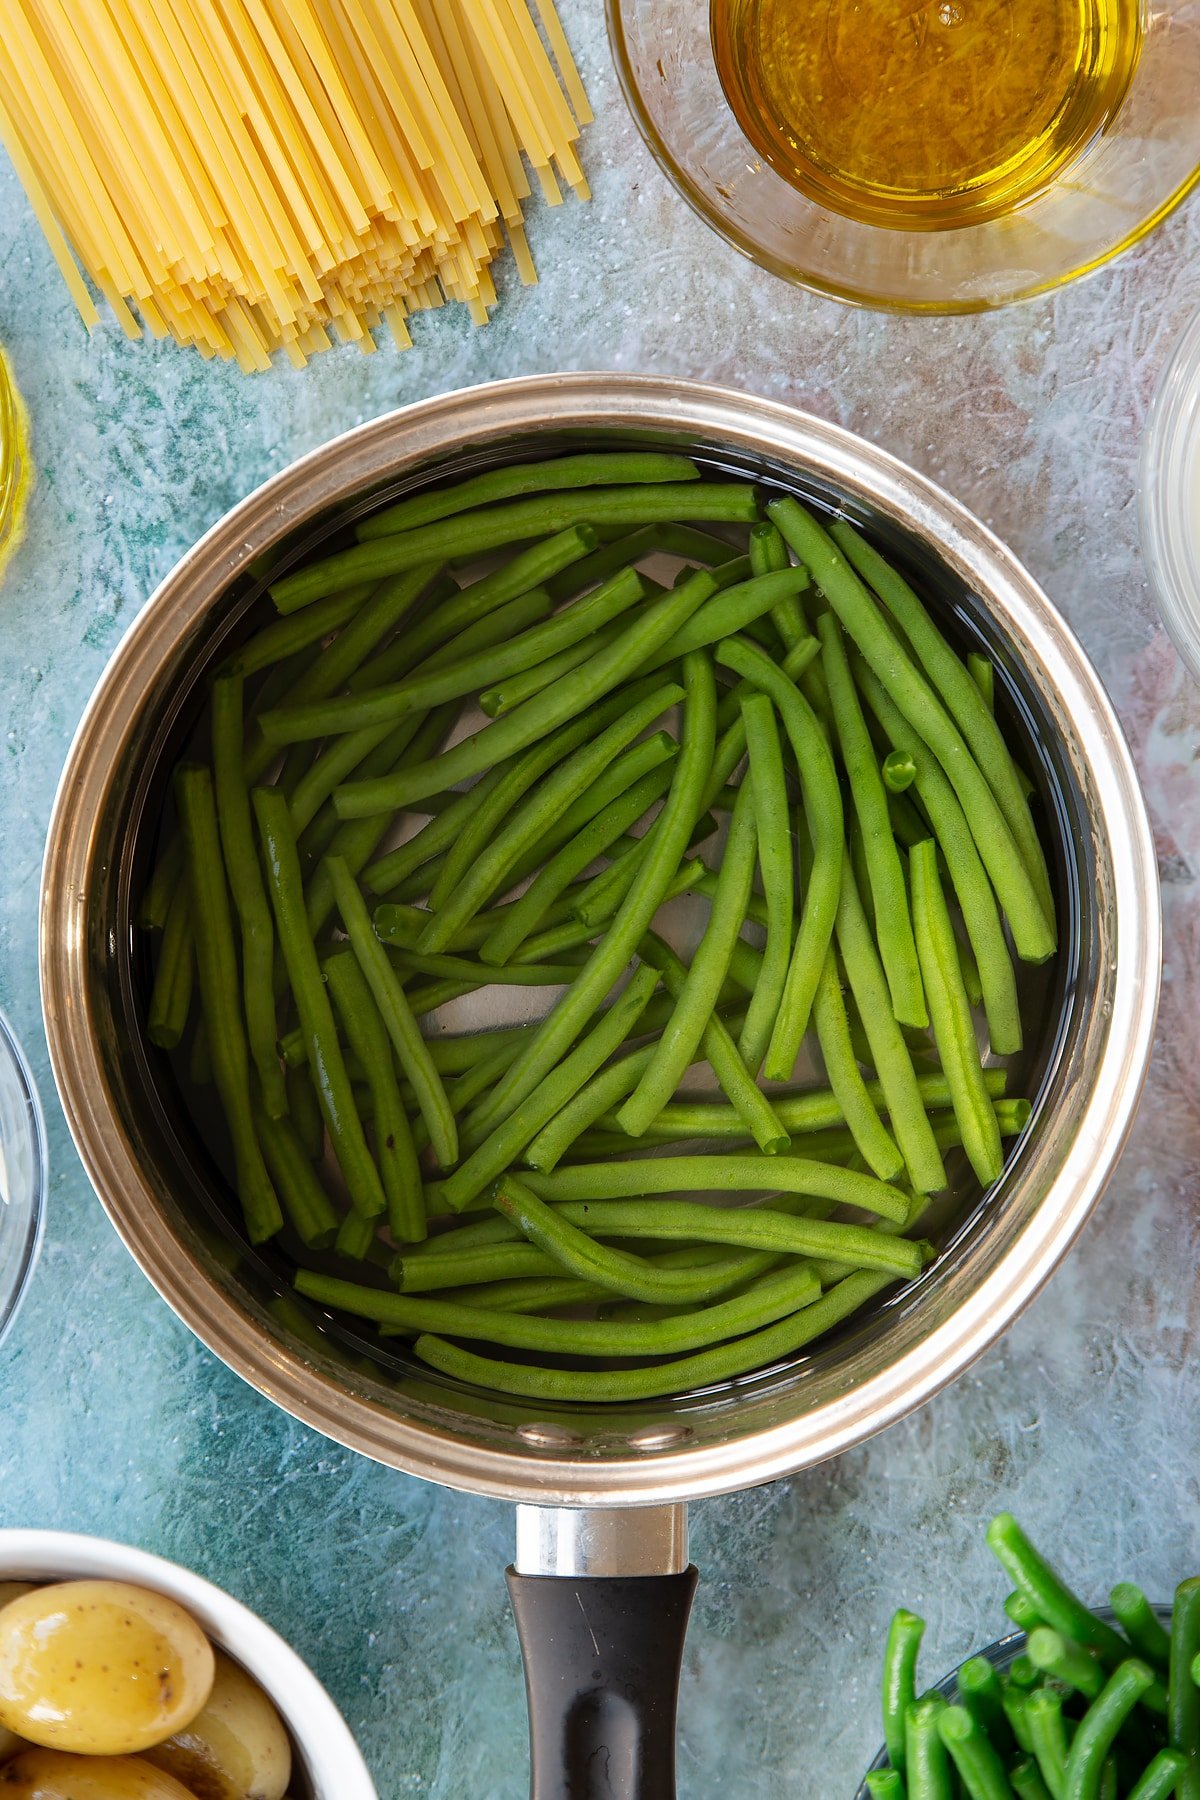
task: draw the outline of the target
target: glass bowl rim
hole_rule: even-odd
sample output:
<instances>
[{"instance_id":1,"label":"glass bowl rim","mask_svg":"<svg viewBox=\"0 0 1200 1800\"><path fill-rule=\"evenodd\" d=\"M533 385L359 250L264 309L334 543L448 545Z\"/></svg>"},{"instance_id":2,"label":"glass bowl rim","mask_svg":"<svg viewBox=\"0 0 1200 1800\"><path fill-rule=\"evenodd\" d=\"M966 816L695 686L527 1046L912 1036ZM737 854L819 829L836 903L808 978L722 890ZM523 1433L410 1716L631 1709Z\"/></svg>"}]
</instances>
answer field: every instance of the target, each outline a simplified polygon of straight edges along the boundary
<instances>
[{"instance_id":1,"label":"glass bowl rim","mask_svg":"<svg viewBox=\"0 0 1200 1800\"><path fill-rule=\"evenodd\" d=\"M1200 477L1200 313L1191 315L1173 344L1158 379L1147 417L1138 471L1140 536L1155 601L1166 631L1192 674L1200 679L1200 526L1194 544L1187 541L1183 517L1188 498L1181 488L1192 464ZM1195 449L1194 457L1187 456L1189 429Z\"/></svg>"},{"instance_id":2,"label":"glass bowl rim","mask_svg":"<svg viewBox=\"0 0 1200 1800\"><path fill-rule=\"evenodd\" d=\"M26 1054L6 1014L0 1009L0 1080L4 1059L8 1062L25 1107L25 1129L31 1153L32 1177L23 1245L17 1257L13 1275L0 1269L0 1344L5 1339L27 1294L43 1242L49 1169L48 1141L44 1114L37 1086Z\"/></svg>"},{"instance_id":3,"label":"glass bowl rim","mask_svg":"<svg viewBox=\"0 0 1200 1800\"><path fill-rule=\"evenodd\" d=\"M672 188L710 229L744 258L790 285L852 307L904 316L965 316L991 311L1051 293L1101 269L1148 236L1183 203L1200 182L1200 160L1184 180L1114 242L1064 273L1022 284L1002 297L974 296L960 300L905 300L877 295L866 289L824 278L816 271L804 271L765 250L748 231L741 231L716 208L709 205L653 123L629 55L624 15L631 0L605 0L609 47L622 96L642 140ZM904 234L891 232L900 241Z\"/></svg>"}]
</instances>

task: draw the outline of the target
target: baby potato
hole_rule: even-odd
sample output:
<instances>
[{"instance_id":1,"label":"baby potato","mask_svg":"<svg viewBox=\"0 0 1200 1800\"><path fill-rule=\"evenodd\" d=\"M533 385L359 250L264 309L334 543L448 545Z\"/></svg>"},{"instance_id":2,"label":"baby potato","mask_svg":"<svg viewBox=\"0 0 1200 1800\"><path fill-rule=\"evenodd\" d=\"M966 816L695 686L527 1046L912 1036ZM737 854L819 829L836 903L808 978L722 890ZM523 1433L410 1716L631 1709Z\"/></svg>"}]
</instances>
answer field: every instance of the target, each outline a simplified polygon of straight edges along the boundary
<instances>
[{"instance_id":1,"label":"baby potato","mask_svg":"<svg viewBox=\"0 0 1200 1800\"><path fill-rule=\"evenodd\" d=\"M138 1758L77 1756L39 1748L31 1750L0 1768L0 1794L7 1800L194 1800L187 1790L171 1776Z\"/></svg>"},{"instance_id":2,"label":"baby potato","mask_svg":"<svg viewBox=\"0 0 1200 1800\"><path fill-rule=\"evenodd\" d=\"M161 1742L191 1721L207 1702L214 1677L214 1653L203 1631L187 1612L167 1597L130 1584L99 1579L59 1583L15 1599L0 1614L0 1724L40 1746L89 1756L127 1756Z\"/></svg>"},{"instance_id":3,"label":"baby potato","mask_svg":"<svg viewBox=\"0 0 1200 1800\"><path fill-rule=\"evenodd\" d=\"M28 1593L34 1591L34 1584L17 1581L0 1581L0 1611L13 1600L19 1598Z\"/></svg>"},{"instance_id":4,"label":"baby potato","mask_svg":"<svg viewBox=\"0 0 1200 1800\"><path fill-rule=\"evenodd\" d=\"M199 1800L283 1800L291 1773L291 1750L287 1733L273 1704L258 1685L244 1670L218 1649L214 1685L207 1706L189 1725L162 1744L146 1752L146 1760L176 1777Z\"/></svg>"}]
</instances>

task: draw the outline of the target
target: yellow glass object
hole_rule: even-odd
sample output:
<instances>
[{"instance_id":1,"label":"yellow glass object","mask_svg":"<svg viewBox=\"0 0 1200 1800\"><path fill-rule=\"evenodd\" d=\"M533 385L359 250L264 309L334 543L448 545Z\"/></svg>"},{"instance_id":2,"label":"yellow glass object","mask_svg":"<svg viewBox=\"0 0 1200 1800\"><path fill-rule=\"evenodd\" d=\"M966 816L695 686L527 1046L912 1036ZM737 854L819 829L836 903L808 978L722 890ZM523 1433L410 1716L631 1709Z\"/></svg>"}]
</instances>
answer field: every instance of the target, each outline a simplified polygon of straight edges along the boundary
<instances>
[{"instance_id":1,"label":"yellow glass object","mask_svg":"<svg viewBox=\"0 0 1200 1800\"><path fill-rule=\"evenodd\" d=\"M0 578L21 537L25 505L32 478L32 463L29 451L27 414L13 378L6 353L0 348Z\"/></svg>"},{"instance_id":2,"label":"yellow glass object","mask_svg":"<svg viewBox=\"0 0 1200 1800\"><path fill-rule=\"evenodd\" d=\"M776 171L819 204L872 224L934 230L996 217L1042 189L1116 115L1132 77L1142 40L1137 0L868 0L823 0L799 7L791 0L712 0L712 38L718 73L729 104L747 136Z\"/></svg>"},{"instance_id":3,"label":"yellow glass object","mask_svg":"<svg viewBox=\"0 0 1200 1800\"><path fill-rule=\"evenodd\" d=\"M911 312L971 312L1048 291L1103 264L1145 236L1197 184L1200 166L1200 0L931 0L607 0L610 32L622 86L647 143L678 190L712 226L749 257L786 279L853 303Z\"/></svg>"}]
</instances>

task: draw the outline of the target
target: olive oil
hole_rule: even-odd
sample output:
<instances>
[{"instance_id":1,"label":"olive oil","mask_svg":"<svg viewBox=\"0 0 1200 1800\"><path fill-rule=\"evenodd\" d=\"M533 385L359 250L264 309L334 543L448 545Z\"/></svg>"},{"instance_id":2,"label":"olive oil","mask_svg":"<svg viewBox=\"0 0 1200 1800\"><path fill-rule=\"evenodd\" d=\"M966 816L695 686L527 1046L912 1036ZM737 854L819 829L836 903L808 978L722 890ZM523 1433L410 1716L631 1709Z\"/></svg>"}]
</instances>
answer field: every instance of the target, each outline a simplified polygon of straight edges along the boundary
<instances>
[{"instance_id":1,"label":"olive oil","mask_svg":"<svg viewBox=\"0 0 1200 1800\"><path fill-rule=\"evenodd\" d=\"M763 157L796 188L821 205L866 223L910 229L950 228L1000 216L1042 189L1118 111L1140 49L1140 0L712 0L712 43L722 86L742 128Z\"/></svg>"}]
</instances>

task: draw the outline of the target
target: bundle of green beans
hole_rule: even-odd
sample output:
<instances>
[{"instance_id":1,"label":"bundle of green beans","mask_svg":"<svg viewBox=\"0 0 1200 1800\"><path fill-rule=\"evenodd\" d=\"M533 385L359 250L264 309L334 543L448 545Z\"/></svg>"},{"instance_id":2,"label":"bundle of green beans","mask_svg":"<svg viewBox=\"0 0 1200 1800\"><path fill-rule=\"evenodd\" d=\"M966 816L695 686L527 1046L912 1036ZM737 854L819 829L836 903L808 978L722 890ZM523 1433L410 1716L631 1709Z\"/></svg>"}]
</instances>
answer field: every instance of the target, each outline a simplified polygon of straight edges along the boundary
<instances>
[{"instance_id":1,"label":"bundle of green beans","mask_svg":"<svg viewBox=\"0 0 1200 1800\"><path fill-rule=\"evenodd\" d=\"M870 1800L1131 1800L1195 1800L1200 1793L1200 1578L1187 1579L1176 1588L1169 1629L1138 1587L1124 1581L1113 1588L1108 1617L1088 1609L1033 1547L1011 1515L1001 1513L988 1526L988 1543L1015 1589L1004 1604L1010 1619L1027 1634L1024 1649L998 1662L976 1655L958 1669L953 1701L934 1691L917 1698L916 1664L925 1622L903 1609L894 1615L885 1650L882 1692L887 1766L866 1776Z\"/></svg>"},{"instance_id":2,"label":"bundle of green beans","mask_svg":"<svg viewBox=\"0 0 1200 1800\"><path fill-rule=\"evenodd\" d=\"M591 1401L674 1393L786 1358L931 1258L917 1227L959 1147L979 1184L993 1183L1030 1107L1007 1094L1003 1060L1023 1045L1013 956L1042 961L1055 950L1054 904L1024 782L993 714L990 665L960 660L912 590L847 523L825 529L797 503L736 481L711 481L678 455L636 452L559 457L421 491L361 523L356 544L285 575L270 588L278 612L215 675L209 723L175 780L175 815L140 911L159 937L147 1034L182 1058L195 1111L215 1087L248 1237L280 1240L303 1296L409 1338L426 1364L512 1394ZM549 988L554 1003L533 1023L449 1036L438 1015L454 999L521 987ZM689 892L708 920L686 964L665 938L664 906ZM828 1086L795 1087L798 1065L816 1048ZM689 1070L709 1065L720 1097L689 1092ZM697 1204L694 1195L737 1195L739 1207Z\"/></svg>"}]
</instances>

